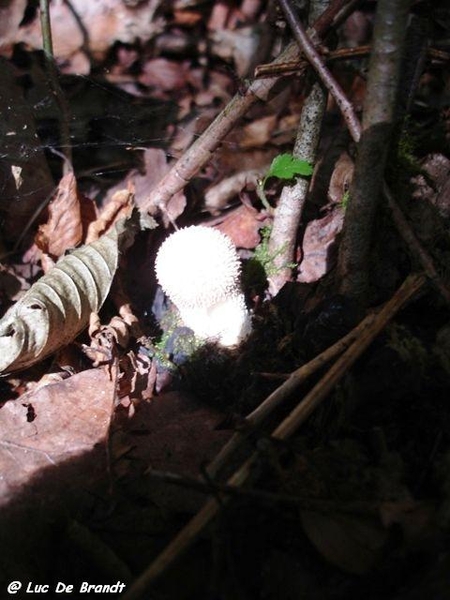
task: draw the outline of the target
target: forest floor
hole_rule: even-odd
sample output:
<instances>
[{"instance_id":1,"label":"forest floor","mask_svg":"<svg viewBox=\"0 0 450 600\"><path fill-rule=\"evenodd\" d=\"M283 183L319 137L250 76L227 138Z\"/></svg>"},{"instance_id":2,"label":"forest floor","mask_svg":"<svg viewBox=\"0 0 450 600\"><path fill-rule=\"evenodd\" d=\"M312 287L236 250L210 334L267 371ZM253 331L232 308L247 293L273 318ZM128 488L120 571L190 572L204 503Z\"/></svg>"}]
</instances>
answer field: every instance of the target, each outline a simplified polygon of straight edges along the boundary
<instances>
[{"instance_id":1,"label":"forest floor","mask_svg":"<svg viewBox=\"0 0 450 600\"><path fill-rule=\"evenodd\" d=\"M357 149L333 99L327 100L310 183L284 285L271 286L281 272L269 242L279 197L304 166L291 161L301 111L315 78L305 64L290 66L263 101L253 102L223 138L208 139L207 127L215 119L230 119L235 104L246 98L255 73L278 56L290 40L289 30L275 6L262 0L210 2L105 0L94 2L51 3L54 51L60 74L56 80L42 52L38 10L18 0L0 8L0 76L2 212L0 295L4 314L44 275L64 306L65 318L59 322L39 292L23 311L0 320L0 557L0 588L21 581L17 599L48 584L47 598L73 584L72 597L97 597L101 588L81 593L82 582L98 585L126 584L109 595L160 600L220 599L225 600L413 600L450 598L450 326L447 290L450 270L450 12L443 2L414 2L410 23L428 24L428 37L406 41L422 70L410 79L412 97L405 100L392 139L386 177L407 220L437 272L435 279L422 276L423 264L399 232L388 207L380 204L370 262L370 290L367 310L339 292L337 258ZM153 266L158 249L177 223L178 228L194 225L213 227L231 238L242 260L242 287L252 318L252 333L236 347L224 348L213 342L199 342L176 319L175 310L158 285ZM369 54L377 2L350 2L353 11L326 38L321 53L359 116L364 104ZM52 270L57 259L78 253L88 272L77 271L70 284ZM82 288L89 287L106 298L98 318L69 287ZM134 206L147 220L131 241L117 233L122 217L132 222ZM189 160L199 166L171 193L175 160L187 173ZM187 153L196 140L209 160ZM98 263L115 265L106 281ZM83 244L94 244L101 259L94 259ZM276 161L288 155L288 171Z\"/></svg>"}]
</instances>

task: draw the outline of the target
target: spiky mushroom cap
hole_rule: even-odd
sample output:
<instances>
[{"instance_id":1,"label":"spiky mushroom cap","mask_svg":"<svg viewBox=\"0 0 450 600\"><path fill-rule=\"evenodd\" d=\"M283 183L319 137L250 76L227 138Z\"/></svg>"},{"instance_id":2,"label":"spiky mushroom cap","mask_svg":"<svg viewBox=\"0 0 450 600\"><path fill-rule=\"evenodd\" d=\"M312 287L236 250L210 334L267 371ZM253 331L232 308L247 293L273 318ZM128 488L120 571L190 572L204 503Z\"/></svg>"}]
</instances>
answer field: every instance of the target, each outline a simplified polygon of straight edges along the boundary
<instances>
[{"instance_id":1,"label":"spiky mushroom cap","mask_svg":"<svg viewBox=\"0 0 450 600\"><path fill-rule=\"evenodd\" d=\"M203 226L192 226L180 230L172 234L164 241L157 254L155 267L157 278L162 288L177 307L186 325L192 329L199 337L215 339L224 345L234 345L249 333L250 325L250 318L248 314L240 285L241 264L235 246L229 237L215 229Z\"/></svg>"},{"instance_id":2,"label":"spiky mushroom cap","mask_svg":"<svg viewBox=\"0 0 450 600\"><path fill-rule=\"evenodd\" d=\"M234 244L228 236L213 228L202 226L192 226L180 230L170 235L161 246L156 257L156 273L159 282L164 291L178 307L188 307L192 308L210 306L240 290L240 262Z\"/></svg>"}]
</instances>

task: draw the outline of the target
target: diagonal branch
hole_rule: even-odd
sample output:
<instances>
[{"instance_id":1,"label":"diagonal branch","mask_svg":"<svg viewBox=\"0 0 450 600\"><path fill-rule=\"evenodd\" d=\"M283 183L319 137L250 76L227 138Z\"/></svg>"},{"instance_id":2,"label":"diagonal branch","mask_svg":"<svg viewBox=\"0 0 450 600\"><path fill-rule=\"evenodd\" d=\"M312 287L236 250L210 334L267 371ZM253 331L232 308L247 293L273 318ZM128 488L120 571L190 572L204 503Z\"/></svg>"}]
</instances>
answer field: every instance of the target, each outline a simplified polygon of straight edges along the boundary
<instances>
[{"instance_id":1,"label":"diagonal branch","mask_svg":"<svg viewBox=\"0 0 450 600\"><path fill-rule=\"evenodd\" d=\"M322 58L314 46L297 16L290 0L278 0L281 6L295 38L301 50L305 55L326 88L331 93L342 113L352 137L355 141L359 140L361 133L361 126L353 108L352 104L348 99L342 89L326 67Z\"/></svg>"}]
</instances>

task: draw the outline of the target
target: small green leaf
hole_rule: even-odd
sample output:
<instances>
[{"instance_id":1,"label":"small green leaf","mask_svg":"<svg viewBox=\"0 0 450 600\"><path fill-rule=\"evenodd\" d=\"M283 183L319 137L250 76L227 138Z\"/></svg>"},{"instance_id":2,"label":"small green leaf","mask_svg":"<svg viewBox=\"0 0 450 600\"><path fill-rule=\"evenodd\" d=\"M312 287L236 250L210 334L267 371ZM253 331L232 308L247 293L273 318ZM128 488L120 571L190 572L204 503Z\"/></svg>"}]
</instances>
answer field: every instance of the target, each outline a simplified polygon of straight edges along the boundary
<instances>
[{"instance_id":1,"label":"small green leaf","mask_svg":"<svg viewBox=\"0 0 450 600\"><path fill-rule=\"evenodd\" d=\"M292 179L295 175L310 176L313 171L312 165L306 161L294 157L293 155L285 153L277 156L273 160L265 179L272 177L276 177L280 179Z\"/></svg>"}]
</instances>

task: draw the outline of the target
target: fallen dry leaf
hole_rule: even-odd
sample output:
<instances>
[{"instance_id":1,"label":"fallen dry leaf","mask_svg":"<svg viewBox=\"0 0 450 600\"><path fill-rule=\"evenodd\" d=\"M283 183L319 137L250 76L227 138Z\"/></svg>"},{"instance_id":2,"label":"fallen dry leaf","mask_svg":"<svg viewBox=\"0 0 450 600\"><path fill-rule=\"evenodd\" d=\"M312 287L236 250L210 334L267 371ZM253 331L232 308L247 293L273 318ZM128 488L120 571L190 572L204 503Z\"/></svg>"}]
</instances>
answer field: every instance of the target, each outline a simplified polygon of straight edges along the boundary
<instances>
[{"instance_id":1,"label":"fallen dry leaf","mask_svg":"<svg viewBox=\"0 0 450 600\"><path fill-rule=\"evenodd\" d=\"M270 31L267 23L259 23L255 25L240 27L234 30L226 29L217 29L211 32L210 36L211 52L226 61L233 61L237 73L239 77L248 77L257 64L265 61L270 45Z\"/></svg>"},{"instance_id":2,"label":"fallen dry leaf","mask_svg":"<svg viewBox=\"0 0 450 600\"><path fill-rule=\"evenodd\" d=\"M269 115L251 122L242 129L242 138L240 144L241 148L246 149L263 146L268 143L271 139L278 119L277 115Z\"/></svg>"},{"instance_id":3,"label":"fallen dry leaf","mask_svg":"<svg viewBox=\"0 0 450 600\"><path fill-rule=\"evenodd\" d=\"M83 0L72 0L69 4L65 2L54 2L50 11L53 42L55 56L59 59L69 59L88 44L88 50L97 60L101 60L112 45L117 41L132 44L138 39L145 43L161 30L163 22L161 18L156 17L155 13L160 5L160 0L151 0L130 8L121 0L102 0L102 2L87 2ZM42 45L42 36L39 17L37 17L30 22L17 29L14 41L26 43L31 48L40 49Z\"/></svg>"},{"instance_id":4,"label":"fallen dry leaf","mask_svg":"<svg viewBox=\"0 0 450 600\"><path fill-rule=\"evenodd\" d=\"M228 205L230 201L240 194L246 188L255 189L257 185L258 179L262 179L269 167L269 166L258 169L254 169L247 171L240 171L231 176L224 179L215 185L209 188L204 197L204 206L214 214L219 212Z\"/></svg>"},{"instance_id":5,"label":"fallen dry leaf","mask_svg":"<svg viewBox=\"0 0 450 600\"><path fill-rule=\"evenodd\" d=\"M139 78L139 82L157 92L157 97L162 95L160 92L171 92L178 91L184 88L189 81L189 71L190 63L187 61L181 62L160 57L147 61L143 66L143 71Z\"/></svg>"},{"instance_id":6,"label":"fallen dry leaf","mask_svg":"<svg viewBox=\"0 0 450 600\"><path fill-rule=\"evenodd\" d=\"M184 27L190 27L194 26L203 19L202 13L185 9L181 10L174 10L173 14L173 18L174 24L180 25Z\"/></svg>"},{"instance_id":7,"label":"fallen dry leaf","mask_svg":"<svg viewBox=\"0 0 450 600\"><path fill-rule=\"evenodd\" d=\"M413 199L423 199L436 206L442 217L446 218L450 217L450 180L449 176L450 170L450 160L442 154L430 154L425 157L421 165L422 169L422 173L412 178L412 182L415 187L413 194Z\"/></svg>"},{"instance_id":8,"label":"fallen dry leaf","mask_svg":"<svg viewBox=\"0 0 450 600\"><path fill-rule=\"evenodd\" d=\"M247 249L254 249L260 242L260 236L259 231L264 225L264 218L255 208L246 205L242 205L227 215L227 217L216 227L231 238L236 247Z\"/></svg>"},{"instance_id":9,"label":"fallen dry leaf","mask_svg":"<svg viewBox=\"0 0 450 600\"><path fill-rule=\"evenodd\" d=\"M14 401L7 402L0 410L0 470L2 474L0 481L0 505L4 504L10 500L42 469L49 466L57 466L71 458L75 458L93 449L95 445L104 442L109 423L114 394L114 386L104 369L92 369L78 374L66 380L41 388L35 393L30 393Z\"/></svg>"},{"instance_id":10,"label":"fallen dry leaf","mask_svg":"<svg viewBox=\"0 0 450 600\"><path fill-rule=\"evenodd\" d=\"M49 254L51 258L55 259L63 255L66 250L77 247L82 240L83 229L81 219L81 213L80 204L77 191L77 184L74 173L70 172L63 177L60 182L54 200L50 203L48 208L49 216L47 223L40 226L35 240L37 245L45 254Z\"/></svg>"},{"instance_id":11,"label":"fallen dry leaf","mask_svg":"<svg viewBox=\"0 0 450 600\"><path fill-rule=\"evenodd\" d=\"M374 520L364 519L352 516L332 515L316 513L309 511L301 511L301 521L306 534L312 543L325 559L345 571L357 574L362 574L368 571L376 562L380 556L383 547L387 540L387 532Z\"/></svg>"},{"instance_id":12,"label":"fallen dry leaf","mask_svg":"<svg viewBox=\"0 0 450 600\"><path fill-rule=\"evenodd\" d=\"M99 239L102 234L110 229L112 225L121 219L129 217L132 211L134 203L133 202L134 198L132 189L122 189L115 192L96 220L89 225L86 238L86 245Z\"/></svg>"},{"instance_id":13,"label":"fallen dry leaf","mask_svg":"<svg viewBox=\"0 0 450 600\"><path fill-rule=\"evenodd\" d=\"M21 23L24 15L27 4L27 0L16 0L12 2L2 2L0 6L0 51L2 55L10 54L10 53L15 42L15 34Z\"/></svg>"},{"instance_id":14,"label":"fallen dry leaf","mask_svg":"<svg viewBox=\"0 0 450 600\"><path fill-rule=\"evenodd\" d=\"M348 154L347 152L343 152L339 157L334 167L329 186L328 193L328 197L331 203L341 203L344 195L349 189L353 178L354 170L354 162Z\"/></svg>"},{"instance_id":15,"label":"fallen dry leaf","mask_svg":"<svg viewBox=\"0 0 450 600\"><path fill-rule=\"evenodd\" d=\"M306 228L303 240L303 258L300 264L297 281L307 283L315 282L331 269L333 262L333 251L336 243L336 239L341 230L343 225L344 213L342 208L338 207L323 218L309 222Z\"/></svg>"},{"instance_id":16,"label":"fallen dry leaf","mask_svg":"<svg viewBox=\"0 0 450 600\"><path fill-rule=\"evenodd\" d=\"M72 253L61 258L54 268L32 285L25 295L7 311L0 321L0 368L4 373L23 369L35 364L72 341L87 325L92 312L98 312L108 295L121 255L131 244L137 231L140 227L138 215L136 211L129 220L121 218L109 232L90 244L80 247Z\"/></svg>"}]
</instances>

